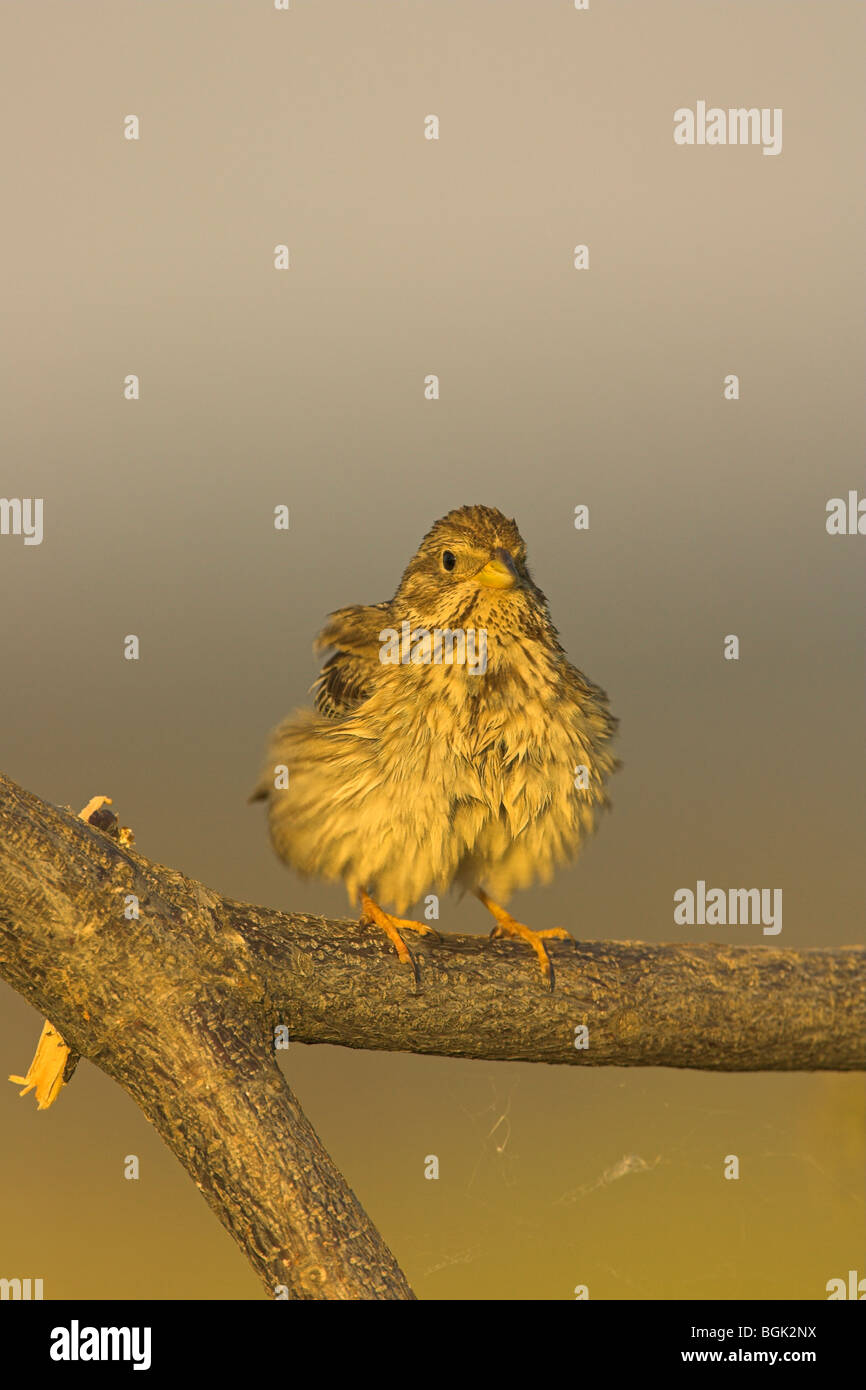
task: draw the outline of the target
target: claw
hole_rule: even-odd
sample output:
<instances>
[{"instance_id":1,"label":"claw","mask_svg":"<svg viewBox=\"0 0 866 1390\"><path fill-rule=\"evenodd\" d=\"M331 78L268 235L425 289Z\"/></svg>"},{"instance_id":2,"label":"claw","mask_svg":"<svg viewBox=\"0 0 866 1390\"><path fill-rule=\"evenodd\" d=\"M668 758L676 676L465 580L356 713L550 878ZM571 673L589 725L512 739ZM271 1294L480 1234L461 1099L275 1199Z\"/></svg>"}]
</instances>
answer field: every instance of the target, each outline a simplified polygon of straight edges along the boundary
<instances>
[{"instance_id":1,"label":"claw","mask_svg":"<svg viewBox=\"0 0 866 1390\"><path fill-rule=\"evenodd\" d=\"M369 895L362 891L360 897L362 912L361 920L379 926L386 934L394 946L398 957L402 963L411 965L417 984L419 980L417 965L401 936L401 930L410 930L439 939L439 933L433 928L427 925L413 920L396 917L382 909Z\"/></svg>"},{"instance_id":2,"label":"claw","mask_svg":"<svg viewBox=\"0 0 866 1390\"><path fill-rule=\"evenodd\" d=\"M476 889L476 895L495 918L496 924L490 934L492 938L510 937L524 941L534 950L540 966L545 986L553 992L555 981L553 966L544 944L545 939L573 939L564 928L554 928L535 931L515 919L504 909L497 904L481 889Z\"/></svg>"}]
</instances>

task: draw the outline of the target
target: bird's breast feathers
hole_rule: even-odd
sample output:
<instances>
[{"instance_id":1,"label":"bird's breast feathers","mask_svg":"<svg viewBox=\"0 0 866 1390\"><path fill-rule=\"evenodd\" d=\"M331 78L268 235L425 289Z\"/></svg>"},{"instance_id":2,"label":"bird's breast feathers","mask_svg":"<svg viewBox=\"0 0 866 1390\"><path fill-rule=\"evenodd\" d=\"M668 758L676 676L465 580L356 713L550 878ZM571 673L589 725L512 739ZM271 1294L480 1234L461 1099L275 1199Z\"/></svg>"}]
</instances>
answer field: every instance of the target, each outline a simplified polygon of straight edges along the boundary
<instances>
[{"instance_id":1,"label":"bird's breast feathers","mask_svg":"<svg viewBox=\"0 0 866 1390\"><path fill-rule=\"evenodd\" d=\"M354 666L349 686L364 695L343 718L308 712L289 718L274 732L266 778L278 764L288 772L287 786L269 791L271 831L277 851L302 873L343 880L353 897L361 887L404 910L427 891L441 891L456 880L508 896L514 887L550 877L557 864L573 856L606 801L605 781L617 762L606 746L616 728L604 693L590 683L558 653L529 638L492 654L484 672L449 663L366 664L363 681Z\"/></svg>"}]
</instances>

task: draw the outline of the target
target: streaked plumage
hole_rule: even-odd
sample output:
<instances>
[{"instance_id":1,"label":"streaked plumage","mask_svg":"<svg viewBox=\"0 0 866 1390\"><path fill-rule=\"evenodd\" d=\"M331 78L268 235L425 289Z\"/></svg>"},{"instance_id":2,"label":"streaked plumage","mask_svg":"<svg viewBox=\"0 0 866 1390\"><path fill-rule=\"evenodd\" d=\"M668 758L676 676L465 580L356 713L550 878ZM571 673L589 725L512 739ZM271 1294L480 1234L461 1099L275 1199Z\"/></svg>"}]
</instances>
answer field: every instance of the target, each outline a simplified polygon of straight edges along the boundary
<instances>
[{"instance_id":1,"label":"streaked plumage","mask_svg":"<svg viewBox=\"0 0 866 1390\"><path fill-rule=\"evenodd\" d=\"M549 616L547 602L526 568L526 548L515 524L493 508L474 506L451 511L427 532L390 602L344 608L331 615L315 644L318 650L334 649L313 688L317 710L293 714L274 730L257 796L267 797L271 837L277 853L302 874L343 881L353 902L363 890L400 915L422 896L456 884L506 901L514 890L549 879L558 865L574 857L607 803L606 782L618 763L609 746L617 726L604 693L569 663ZM467 665L381 664L381 633L408 621L414 629L485 629L487 636L487 670L474 675ZM289 787L274 790L274 767L288 766ZM575 789L577 766L588 768L588 789ZM455 557L453 572L442 567L446 550Z\"/></svg>"}]
</instances>

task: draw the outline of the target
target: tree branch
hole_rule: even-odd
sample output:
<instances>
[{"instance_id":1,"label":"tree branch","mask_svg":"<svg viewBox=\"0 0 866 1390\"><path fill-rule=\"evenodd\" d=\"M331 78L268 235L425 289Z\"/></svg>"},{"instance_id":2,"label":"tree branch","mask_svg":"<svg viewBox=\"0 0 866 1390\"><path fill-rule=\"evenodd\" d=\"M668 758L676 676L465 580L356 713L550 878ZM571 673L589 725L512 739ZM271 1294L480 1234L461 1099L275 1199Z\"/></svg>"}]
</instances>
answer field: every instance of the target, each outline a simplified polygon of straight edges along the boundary
<instances>
[{"instance_id":1,"label":"tree branch","mask_svg":"<svg viewBox=\"0 0 866 1390\"><path fill-rule=\"evenodd\" d=\"M70 1046L102 1068L130 1093L193 1178L270 1290L284 1284L296 1298L412 1298L405 1279L301 1111L274 1061L274 1028L284 1023L293 1041L479 1058L584 1065L649 1065L729 1071L866 1069L866 952L857 948L787 951L761 946L549 942L557 982L553 994L544 989L534 956L518 943L472 937L410 938L419 982L375 929L233 902L131 850L0 776L0 975L50 1019ZM126 921L123 908L130 893L139 901L139 920ZM588 1029L588 1047L574 1046L580 1025Z\"/></svg>"},{"instance_id":2,"label":"tree branch","mask_svg":"<svg viewBox=\"0 0 866 1390\"><path fill-rule=\"evenodd\" d=\"M0 974L54 1023L67 1043L115 1079L132 1097L182 1163L273 1296L283 1287L295 1299L412 1299L412 1292L391 1254L321 1144L275 1063L272 1011L255 958L217 896L183 876L150 863L70 814L41 801L0 777ZM139 921L123 917L127 894L140 898Z\"/></svg>"}]
</instances>

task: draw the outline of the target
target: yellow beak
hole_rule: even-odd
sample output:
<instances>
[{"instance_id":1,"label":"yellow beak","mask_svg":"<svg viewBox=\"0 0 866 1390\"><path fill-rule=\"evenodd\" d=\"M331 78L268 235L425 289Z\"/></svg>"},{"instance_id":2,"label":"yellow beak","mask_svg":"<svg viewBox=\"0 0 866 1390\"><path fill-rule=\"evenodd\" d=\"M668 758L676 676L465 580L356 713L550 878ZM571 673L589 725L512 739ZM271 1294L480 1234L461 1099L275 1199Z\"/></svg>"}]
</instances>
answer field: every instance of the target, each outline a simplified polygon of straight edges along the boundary
<instances>
[{"instance_id":1,"label":"yellow beak","mask_svg":"<svg viewBox=\"0 0 866 1390\"><path fill-rule=\"evenodd\" d=\"M509 589L517 583L518 579L511 557L507 556L507 563L495 558L490 560L476 575L477 581L484 586L499 589Z\"/></svg>"}]
</instances>

